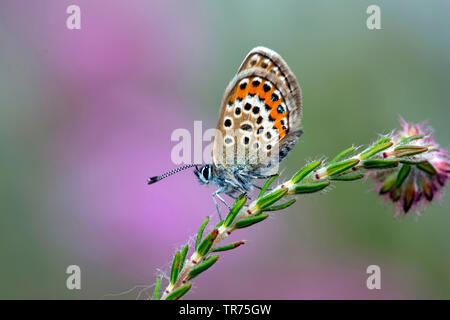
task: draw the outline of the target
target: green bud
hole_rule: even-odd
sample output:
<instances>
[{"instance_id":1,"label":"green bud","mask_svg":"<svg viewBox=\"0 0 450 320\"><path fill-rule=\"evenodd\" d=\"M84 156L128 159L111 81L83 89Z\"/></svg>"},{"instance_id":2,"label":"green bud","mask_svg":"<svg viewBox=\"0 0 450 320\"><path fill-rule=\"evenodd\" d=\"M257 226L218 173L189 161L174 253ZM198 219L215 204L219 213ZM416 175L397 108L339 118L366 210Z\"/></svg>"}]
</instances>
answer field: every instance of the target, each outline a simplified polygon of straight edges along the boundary
<instances>
[{"instance_id":1,"label":"green bud","mask_svg":"<svg viewBox=\"0 0 450 320\"><path fill-rule=\"evenodd\" d=\"M170 282L173 286L176 282L178 277L178 275L180 268L180 253L181 252L177 251L174 257L171 270Z\"/></svg>"},{"instance_id":2,"label":"green bud","mask_svg":"<svg viewBox=\"0 0 450 320\"><path fill-rule=\"evenodd\" d=\"M297 201L294 199L292 199L284 203L277 205L269 207L264 209L264 211L276 211L284 209L290 206Z\"/></svg>"},{"instance_id":3,"label":"green bud","mask_svg":"<svg viewBox=\"0 0 450 320\"><path fill-rule=\"evenodd\" d=\"M165 299L166 300L177 300L183 296L190 290L191 286L191 284L186 284L182 286L181 286L170 293Z\"/></svg>"},{"instance_id":4,"label":"green bud","mask_svg":"<svg viewBox=\"0 0 450 320\"><path fill-rule=\"evenodd\" d=\"M388 177L382 185L379 191L379 194L385 194L389 192L395 187L396 183L397 176L394 174L393 174L389 177Z\"/></svg>"},{"instance_id":5,"label":"green bud","mask_svg":"<svg viewBox=\"0 0 450 320\"><path fill-rule=\"evenodd\" d=\"M212 251L212 252L216 252L227 251L238 247L244 244L245 244L246 241L242 240L242 241L235 242L224 246L214 248Z\"/></svg>"},{"instance_id":6,"label":"green bud","mask_svg":"<svg viewBox=\"0 0 450 320\"><path fill-rule=\"evenodd\" d=\"M388 159L383 159L385 160L379 159L374 159L372 160L365 160L362 164L364 168L369 169L386 169L396 167L398 166L399 160L395 159L392 160Z\"/></svg>"},{"instance_id":7,"label":"green bud","mask_svg":"<svg viewBox=\"0 0 450 320\"><path fill-rule=\"evenodd\" d=\"M311 172L322 164L322 161L315 161L305 166L293 176L291 180L293 184L296 184L302 180Z\"/></svg>"},{"instance_id":8,"label":"green bud","mask_svg":"<svg viewBox=\"0 0 450 320\"><path fill-rule=\"evenodd\" d=\"M403 209L406 214L409 211L413 204L416 196L416 191L414 181L413 179L410 179L407 183L404 189L403 202Z\"/></svg>"},{"instance_id":9,"label":"green bud","mask_svg":"<svg viewBox=\"0 0 450 320\"><path fill-rule=\"evenodd\" d=\"M340 175L332 177L330 177L330 180L337 181L353 181L361 179L364 177L364 174L347 174L343 175Z\"/></svg>"},{"instance_id":10,"label":"green bud","mask_svg":"<svg viewBox=\"0 0 450 320\"><path fill-rule=\"evenodd\" d=\"M159 294L161 279L159 276L156 280L156 282L153 296L153 300L158 300L159 298Z\"/></svg>"},{"instance_id":11,"label":"green bud","mask_svg":"<svg viewBox=\"0 0 450 320\"><path fill-rule=\"evenodd\" d=\"M272 176L265 182L265 183L261 189L260 194L259 192L258 198L259 198L265 193L268 188L272 183L279 175L277 174Z\"/></svg>"},{"instance_id":12,"label":"green bud","mask_svg":"<svg viewBox=\"0 0 450 320\"><path fill-rule=\"evenodd\" d=\"M329 165L326 167L327 173L328 176L332 176L337 175L357 165L360 161L359 159L349 159L347 160L346 160Z\"/></svg>"},{"instance_id":13,"label":"green bud","mask_svg":"<svg viewBox=\"0 0 450 320\"><path fill-rule=\"evenodd\" d=\"M374 145L368 148L359 155L360 159L366 159L392 146L393 144L392 142L389 142L385 143Z\"/></svg>"},{"instance_id":14,"label":"green bud","mask_svg":"<svg viewBox=\"0 0 450 320\"><path fill-rule=\"evenodd\" d=\"M401 186L404 181L408 176L411 170L411 166L406 164L404 164L400 169L397 175L396 182L396 186L397 188L401 187Z\"/></svg>"},{"instance_id":15,"label":"green bud","mask_svg":"<svg viewBox=\"0 0 450 320\"><path fill-rule=\"evenodd\" d=\"M425 161L418 164L417 163L417 168L433 176L437 174L436 170L435 169L432 164L428 161Z\"/></svg>"},{"instance_id":16,"label":"green bud","mask_svg":"<svg viewBox=\"0 0 450 320\"><path fill-rule=\"evenodd\" d=\"M329 164L332 164L339 161L350 154L354 152L357 149L353 146L345 150L340 153L334 158L333 158Z\"/></svg>"},{"instance_id":17,"label":"green bud","mask_svg":"<svg viewBox=\"0 0 450 320\"><path fill-rule=\"evenodd\" d=\"M289 189L285 188L281 188L276 190L257 200L257 205L256 203L257 208L263 210L285 196Z\"/></svg>"},{"instance_id":18,"label":"green bud","mask_svg":"<svg viewBox=\"0 0 450 320\"><path fill-rule=\"evenodd\" d=\"M190 280L196 277L200 274L208 269L214 264L216 263L219 257L220 256L216 255L206 259L206 260L197 266L195 267L188 273L187 280Z\"/></svg>"},{"instance_id":19,"label":"green bud","mask_svg":"<svg viewBox=\"0 0 450 320\"><path fill-rule=\"evenodd\" d=\"M329 186L330 182L328 181L322 181L324 182L320 182L312 184L308 184L298 185L294 187L294 192L295 194L314 193L319 191Z\"/></svg>"},{"instance_id":20,"label":"green bud","mask_svg":"<svg viewBox=\"0 0 450 320\"><path fill-rule=\"evenodd\" d=\"M262 221L266 219L269 216L266 214L261 214L250 218L241 220L236 223L236 228L238 229L245 228Z\"/></svg>"},{"instance_id":21,"label":"green bud","mask_svg":"<svg viewBox=\"0 0 450 320\"><path fill-rule=\"evenodd\" d=\"M433 197L434 197L434 193L433 189L432 184L430 184L427 180L423 179L421 179L421 186L425 197L428 201L432 201Z\"/></svg>"},{"instance_id":22,"label":"green bud","mask_svg":"<svg viewBox=\"0 0 450 320\"><path fill-rule=\"evenodd\" d=\"M199 245L197 249L197 253L202 257L206 255L209 251L212 245L218 234L218 230L216 229L212 230Z\"/></svg>"},{"instance_id":23,"label":"green bud","mask_svg":"<svg viewBox=\"0 0 450 320\"><path fill-rule=\"evenodd\" d=\"M428 151L428 148L426 147L411 145L404 145L394 148L393 156L400 157L410 156L422 153Z\"/></svg>"},{"instance_id":24,"label":"green bud","mask_svg":"<svg viewBox=\"0 0 450 320\"><path fill-rule=\"evenodd\" d=\"M390 196L394 203L395 202L399 200L401 196L401 193L402 189L400 188L394 188L392 191L391 189Z\"/></svg>"},{"instance_id":25,"label":"green bud","mask_svg":"<svg viewBox=\"0 0 450 320\"><path fill-rule=\"evenodd\" d=\"M244 194L241 194L235 201L235 202L229 213L225 219L223 226L227 228L228 227L232 224L235 219L237 215L241 209L245 204L247 200L247 199Z\"/></svg>"},{"instance_id":26,"label":"green bud","mask_svg":"<svg viewBox=\"0 0 450 320\"><path fill-rule=\"evenodd\" d=\"M199 244L202 239L203 233L206 226L209 222L210 218L209 216L205 218L205 219L201 225L197 234L195 246L195 248L196 250Z\"/></svg>"}]
</instances>

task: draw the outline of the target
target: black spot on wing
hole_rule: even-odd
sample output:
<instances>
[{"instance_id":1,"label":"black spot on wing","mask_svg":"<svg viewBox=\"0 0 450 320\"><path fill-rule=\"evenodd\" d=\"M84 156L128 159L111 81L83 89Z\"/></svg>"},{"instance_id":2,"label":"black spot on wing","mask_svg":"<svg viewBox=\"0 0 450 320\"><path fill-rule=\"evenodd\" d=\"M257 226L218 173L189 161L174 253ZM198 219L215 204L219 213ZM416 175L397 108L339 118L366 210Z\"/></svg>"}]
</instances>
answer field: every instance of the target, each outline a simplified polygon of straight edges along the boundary
<instances>
[{"instance_id":1,"label":"black spot on wing","mask_svg":"<svg viewBox=\"0 0 450 320\"><path fill-rule=\"evenodd\" d=\"M263 122L263 117L261 116L259 116L256 121L257 124L261 124L262 120Z\"/></svg>"},{"instance_id":2,"label":"black spot on wing","mask_svg":"<svg viewBox=\"0 0 450 320\"><path fill-rule=\"evenodd\" d=\"M240 128L245 131L250 131L252 130L252 126L250 124L244 123L246 124L242 124Z\"/></svg>"}]
</instances>

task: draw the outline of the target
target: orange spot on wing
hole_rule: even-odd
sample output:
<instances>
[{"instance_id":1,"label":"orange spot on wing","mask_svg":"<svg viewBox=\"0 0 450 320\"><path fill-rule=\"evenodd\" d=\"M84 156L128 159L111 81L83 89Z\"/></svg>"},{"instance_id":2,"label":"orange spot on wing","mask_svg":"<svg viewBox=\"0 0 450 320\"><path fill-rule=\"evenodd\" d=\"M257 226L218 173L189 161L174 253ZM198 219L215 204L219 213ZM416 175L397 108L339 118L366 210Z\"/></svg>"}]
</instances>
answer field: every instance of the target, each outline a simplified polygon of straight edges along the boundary
<instances>
[{"instance_id":1,"label":"orange spot on wing","mask_svg":"<svg viewBox=\"0 0 450 320\"><path fill-rule=\"evenodd\" d=\"M272 93L274 92L275 88L276 87L272 87L266 94L265 99L265 104L269 105L272 109L277 106L280 102L280 100L275 102L273 101L272 100Z\"/></svg>"},{"instance_id":2,"label":"orange spot on wing","mask_svg":"<svg viewBox=\"0 0 450 320\"><path fill-rule=\"evenodd\" d=\"M282 139L286 134L286 130L283 129L280 120L277 120L274 125L274 126L278 131L280 139Z\"/></svg>"},{"instance_id":3,"label":"orange spot on wing","mask_svg":"<svg viewBox=\"0 0 450 320\"><path fill-rule=\"evenodd\" d=\"M247 96L248 91L249 89L250 83L247 83L246 87L243 89L241 89L239 83L237 86L237 98L242 99Z\"/></svg>"},{"instance_id":4,"label":"orange spot on wing","mask_svg":"<svg viewBox=\"0 0 450 320\"><path fill-rule=\"evenodd\" d=\"M265 100L267 96L270 96L271 98L271 95L274 89L273 85L272 88L267 92L264 91L264 83L267 81L262 81L262 82L258 88L257 94L261 100Z\"/></svg>"},{"instance_id":5,"label":"orange spot on wing","mask_svg":"<svg viewBox=\"0 0 450 320\"><path fill-rule=\"evenodd\" d=\"M287 115L287 111L285 109L285 112L280 114L277 110L278 104L274 107L273 107L270 113L270 116L277 121L281 120L283 118Z\"/></svg>"},{"instance_id":6,"label":"orange spot on wing","mask_svg":"<svg viewBox=\"0 0 450 320\"><path fill-rule=\"evenodd\" d=\"M249 86L248 93L252 95L254 95L258 93L258 91L262 84L261 81L259 85L255 87L252 83L254 78L250 78L249 81Z\"/></svg>"}]
</instances>

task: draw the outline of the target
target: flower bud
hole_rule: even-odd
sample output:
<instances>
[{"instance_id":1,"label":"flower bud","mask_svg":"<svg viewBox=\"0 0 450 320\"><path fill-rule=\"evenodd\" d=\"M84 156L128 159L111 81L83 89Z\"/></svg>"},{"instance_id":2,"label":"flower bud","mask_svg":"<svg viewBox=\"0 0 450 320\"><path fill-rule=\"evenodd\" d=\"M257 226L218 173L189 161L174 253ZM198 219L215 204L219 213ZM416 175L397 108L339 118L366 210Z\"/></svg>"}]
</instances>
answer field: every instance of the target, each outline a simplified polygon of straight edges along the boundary
<instances>
[{"instance_id":1,"label":"flower bud","mask_svg":"<svg viewBox=\"0 0 450 320\"><path fill-rule=\"evenodd\" d=\"M401 119L401 123L402 129L392 134L392 139L393 145L389 152L385 152L384 157L394 157L391 159L385 159L363 160L362 165L368 169L376 168L385 170L380 170L381 174L370 174L378 183L378 193L396 205L398 213L407 213L418 206L422 203L430 202L440 194L445 186L450 174L450 162L447 150L440 148L438 144L434 141L431 130L424 128L424 123L414 124L408 123ZM387 166L383 168L380 161L391 161L403 163L400 168Z\"/></svg>"}]
</instances>

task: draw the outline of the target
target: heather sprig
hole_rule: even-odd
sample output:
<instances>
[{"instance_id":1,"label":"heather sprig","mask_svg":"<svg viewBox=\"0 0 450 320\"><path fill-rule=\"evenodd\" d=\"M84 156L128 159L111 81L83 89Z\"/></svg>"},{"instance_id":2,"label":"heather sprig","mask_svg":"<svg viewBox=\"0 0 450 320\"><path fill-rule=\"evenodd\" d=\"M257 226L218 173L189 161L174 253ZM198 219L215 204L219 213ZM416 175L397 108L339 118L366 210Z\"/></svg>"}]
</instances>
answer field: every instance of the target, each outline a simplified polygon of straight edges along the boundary
<instances>
[{"instance_id":1,"label":"heather sprig","mask_svg":"<svg viewBox=\"0 0 450 320\"><path fill-rule=\"evenodd\" d=\"M423 205L441 197L442 191L445 186L450 174L450 160L447 150L439 147L434 139L431 128L426 128L426 122L415 124L406 122L404 119L400 118L401 129L391 134L390 136L393 146L385 150L382 155L384 159L399 162L398 167L380 172L372 172L371 176L377 183L377 191L381 195L388 201L393 202L397 209L396 216L408 213L411 209L417 209L421 204Z\"/></svg>"},{"instance_id":2,"label":"heather sprig","mask_svg":"<svg viewBox=\"0 0 450 320\"><path fill-rule=\"evenodd\" d=\"M275 175L267 180L256 199L249 203L246 195L242 194L237 198L225 219L217 223L214 229L203 237L204 230L209 222L209 216L205 219L198 231L193 253L186 259L189 248L187 244L174 255L169 283L160 298L166 300L179 299L191 289L190 281L213 266L218 260L219 256L212 253L232 250L244 244L244 240L224 245L218 245L236 230L247 228L265 220L271 212L282 210L294 204L296 195L320 192L330 186L331 183L359 180L368 175L378 181L377 192L395 204L397 208L397 214L407 214L411 208L415 208L424 200L430 202L440 194L450 175L450 162L446 150L440 148L434 140L430 130L424 129L424 124L410 124L401 119L402 129L380 138L360 151L353 146L341 152L329 162L319 160L311 162L302 167L293 177L271 189L268 189L279 175ZM158 277L153 298L159 298L160 277Z\"/></svg>"}]
</instances>

